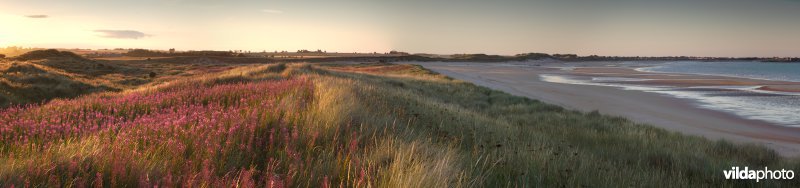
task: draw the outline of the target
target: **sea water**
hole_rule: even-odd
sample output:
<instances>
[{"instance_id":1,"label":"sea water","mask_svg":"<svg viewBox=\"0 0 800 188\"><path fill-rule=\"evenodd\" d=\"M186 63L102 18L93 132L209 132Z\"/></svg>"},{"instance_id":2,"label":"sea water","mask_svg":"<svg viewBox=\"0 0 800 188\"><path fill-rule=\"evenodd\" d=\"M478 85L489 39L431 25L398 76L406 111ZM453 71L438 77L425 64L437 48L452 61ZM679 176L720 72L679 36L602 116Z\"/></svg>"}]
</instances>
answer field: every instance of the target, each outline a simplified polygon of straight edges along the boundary
<instances>
[{"instance_id":1,"label":"sea water","mask_svg":"<svg viewBox=\"0 0 800 188\"><path fill-rule=\"evenodd\" d=\"M709 75L725 76L747 78L771 80L784 81L791 81L800 82L800 63L784 63L762 62L749 61L733 62L707 62L685 61L683 62L669 62L650 67L640 68L636 70L651 72L674 73L683 73Z\"/></svg>"},{"instance_id":2,"label":"sea water","mask_svg":"<svg viewBox=\"0 0 800 188\"><path fill-rule=\"evenodd\" d=\"M774 92L758 90L759 86L722 86L680 87L625 84L626 78L595 77L590 79L580 79L562 75L540 75L543 81L571 84L594 85L616 87L628 90L634 90L655 93L692 100L698 107L732 113L748 119L760 120L783 126L800 127L800 93L780 92ZM667 62L636 69L640 71L650 72L710 75L782 81L793 81L800 82L800 64L796 63L735 62ZM621 82L607 82L609 81L623 81Z\"/></svg>"}]
</instances>

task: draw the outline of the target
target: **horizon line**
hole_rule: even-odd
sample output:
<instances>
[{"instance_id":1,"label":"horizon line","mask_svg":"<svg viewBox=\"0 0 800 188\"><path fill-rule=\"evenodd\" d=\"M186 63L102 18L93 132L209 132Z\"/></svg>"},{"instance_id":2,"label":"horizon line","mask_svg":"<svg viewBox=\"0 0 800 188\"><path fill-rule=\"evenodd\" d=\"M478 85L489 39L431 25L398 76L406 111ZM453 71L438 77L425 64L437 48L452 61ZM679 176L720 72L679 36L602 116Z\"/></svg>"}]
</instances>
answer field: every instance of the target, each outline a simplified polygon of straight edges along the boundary
<instances>
[{"instance_id":1,"label":"horizon line","mask_svg":"<svg viewBox=\"0 0 800 188\"><path fill-rule=\"evenodd\" d=\"M204 49L199 49L175 50L180 52L199 51L227 51L236 52L238 51L250 53L275 53L276 51L279 53L299 53L300 50L307 50L312 52L316 52L316 50L321 50L325 53L335 53L368 54L380 54L389 53L393 51L397 52L406 53L409 55L441 55L445 56L450 55L480 55L478 54L493 56L514 56L530 54L564 55L575 55L579 57L625 57L629 58L633 57L640 58L661 58L665 57L702 58L800 58L800 56L707 56L685 55L660 55L656 56L636 55L599 55L597 54L583 55L576 53L569 53L533 52L529 52L513 54L492 54L481 52L476 53L472 52L446 53L414 52L399 50L391 50L384 52L375 51L371 52L366 52L358 51L354 52L338 51L332 51L319 49L313 50L308 50L312 48L304 48L306 49L288 50L250 50L234 49L226 50ZM0 48L7 48L14 47L26 49L46 49L69 50L90 50L94 51L99 50L134 50L138 49L160 51L167 51L171 48L164 49L156 48L82 48L78 47L74 48L52 47L27 47L23 46L9 45Z\"/></svg>"}]
</instances>

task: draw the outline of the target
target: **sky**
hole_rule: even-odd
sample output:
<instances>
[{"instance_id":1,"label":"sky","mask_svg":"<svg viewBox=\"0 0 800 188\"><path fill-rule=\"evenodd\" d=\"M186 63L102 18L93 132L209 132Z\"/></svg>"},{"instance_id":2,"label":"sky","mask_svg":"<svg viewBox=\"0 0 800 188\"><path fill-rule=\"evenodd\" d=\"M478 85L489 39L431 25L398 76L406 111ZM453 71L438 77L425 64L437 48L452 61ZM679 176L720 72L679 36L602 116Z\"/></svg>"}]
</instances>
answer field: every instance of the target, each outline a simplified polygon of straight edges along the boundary
<instances>
[{"instance_id":1,"label":"sky","mask_svg":"<svg viewBox=\"0 0 800 188\"><path fill-rule=\"evenodd\" d=\"M383 52L394 50L418 53L452 54L457 53L480 53L509 55L532 52L620 56L714 56L734 57L757 56L765 57L782 56L800 57L800 0L509 0L407 0L399 1L377 0L315 0L142 0L130 1L108 0L0 0L0 46L48 47L55 48L133 48L195 50L208 50L293 51L301 49L347 52Z\"/></svg>"}]
</instances>

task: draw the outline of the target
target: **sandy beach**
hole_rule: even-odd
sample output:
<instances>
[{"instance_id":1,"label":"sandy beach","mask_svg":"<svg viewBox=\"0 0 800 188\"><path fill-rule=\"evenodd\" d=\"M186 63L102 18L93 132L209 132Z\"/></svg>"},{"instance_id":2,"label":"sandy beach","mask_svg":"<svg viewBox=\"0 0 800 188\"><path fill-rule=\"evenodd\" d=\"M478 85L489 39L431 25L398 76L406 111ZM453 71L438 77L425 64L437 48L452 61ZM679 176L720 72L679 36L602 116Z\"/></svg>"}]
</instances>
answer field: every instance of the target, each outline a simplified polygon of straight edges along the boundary
<instances>
[{"instance_id":1,"label":"sandy beach","mask_svg":"<svg viewBox=\"0 0 800 188\"><path fill-rule=\"evenodd\" d=\"M690 100L671 97L653 93L602 86L566 84L542 81L540 76L551 74L566 74L574 76L598 76L607 75L641 80L626 81L644 85L703 86L707 85L726 86L765 85L759 89L767 91L774 90L789 92L797 91L798 83L713 76L650 73L637 71L633 68L603 67L576 68L571 70L565 70L551 67L544 63L449 63L414 63L451 77L491 88L561 106L570 109L585 111L597 110L603 114L622 116L641 123L645 123L662 128L687 134L701 136L711 139L724 139L737 143L751 143L762 144L775 150L783 156L800 156L800 128L776 125L770 122L748 119L729 113L699 107Z\"/></svg>"}]
</instances>

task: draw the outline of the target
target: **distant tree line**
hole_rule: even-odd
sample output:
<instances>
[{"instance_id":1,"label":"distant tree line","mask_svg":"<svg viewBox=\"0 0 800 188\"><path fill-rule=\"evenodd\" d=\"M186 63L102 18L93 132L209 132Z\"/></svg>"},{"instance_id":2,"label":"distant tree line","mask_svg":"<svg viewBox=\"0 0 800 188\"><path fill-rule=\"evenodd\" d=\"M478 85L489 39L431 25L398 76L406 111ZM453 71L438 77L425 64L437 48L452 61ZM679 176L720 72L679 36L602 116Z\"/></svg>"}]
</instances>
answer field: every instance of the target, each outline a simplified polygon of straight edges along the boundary
<instances>
[{"instance_id":1,"label":"distant tree line","mask_svg":"<svg viewBox=\"0 0 800 188\"><path fill-rule=\"evenodd\" d=\"M167 52L161 51L157 51L142 49L135 49L131 50L124 54L125 56L136 57L159 57L182 56L208 56L229 57L233 57L238 54L231 51L197 51L175 52L173 49Z\"/></svg>"},{"instance_id":2,"label":"distant tree line","mask_svg":"<svg viewBox=\"0 0 800 188\"><path fill-rule=\"evenodd\" d=\"M525 54L519 54L515 56L514 60L533 60L546 58L550 58L565 61L755 61L778 62L800 62L800 58L764 57L708 57L686 56L665 56L659 57L637 56L601 56L595 55L583 56L579 56L575 54L555 54L533 53L527 53Z\"/></svg>"},{"instance_id":3,"label":"distant tree line","mask_svg":"<svg viewBox=\"0 0 800 188\"><path fill-rule=\"evenodd\" d=\"M800 62L800 58L789 57L791 58L773 57L769 58L759 57L707 57L685 56L672 56L654 57L632 56L600 56L596 55L582 56L574 54L557 54L535 53L525 53L512 56L491 55L483 54L455 54L448 57L426 57L415 55L404 56L418 61L445 61L468 62L494 62L517 61L539 60L546 59L551 59L565 61L651 61L751 61L774 62Z\"/></svg>"},{"instance_id":4,"label":"distant tree line","mask_svg":"<svg viewBox=\"0 0 800 188\"><path fill-rule=\"evenodd\" d=\"M10 46L6 47L0 47L0 53L6 55L10 57L16 56L32 51L39 50L43 50L43 48L29 48L14 46Z\"/></svg>"},{"instance_id":5,"label":"distant tree line","mask_svg":"<svg viewBox=\"0 0 800 188\"><path fill-rule=\"evenodd\" d=\"M397 50L393 50L389 52L389 54L396 55L409 55L409 53L405 52L395 51Z\"/></svg>"},{"instance_id":6,"label":"distant tree line","mask_svg":"<svg viewBox=\"0 0 800 188\"><path fill-rule=\"evenodd\" d=\"M305 50L307 49L303 49L301 50L297 50L297 53L326 53L328 52L319 49L315 51Z\"/></svg>"}]
</instances>

